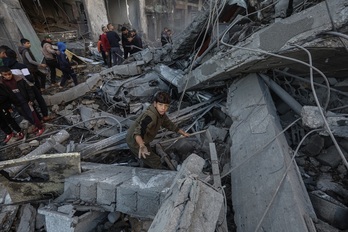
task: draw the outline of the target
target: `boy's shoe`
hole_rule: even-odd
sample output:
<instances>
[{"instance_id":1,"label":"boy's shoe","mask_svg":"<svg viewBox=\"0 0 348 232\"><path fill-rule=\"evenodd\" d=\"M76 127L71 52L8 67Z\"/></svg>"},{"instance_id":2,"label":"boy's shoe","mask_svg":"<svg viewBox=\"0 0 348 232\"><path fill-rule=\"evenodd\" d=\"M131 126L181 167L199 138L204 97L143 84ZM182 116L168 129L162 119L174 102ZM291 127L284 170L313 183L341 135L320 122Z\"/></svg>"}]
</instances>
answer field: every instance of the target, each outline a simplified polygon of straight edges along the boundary
<instances>
[{"instance_id":1,"label":"boy's shoe","mask_svg":"<svg viewBox=\"0 0 348 232\"><path fill-rule=\"evenodd\" d=\"M3 143L5 143L5 144L9 142L10 140L14 135L13 131L12 133L7 135L4 140Z\"/></svg>"},{"instance_id":2,"label":"boy's shoe","mask_svg":"<svg viewBox=\"0 0 348 232\"><path fill-rule=\"evenodd\" d=\"M36 136L39 136L43 134L45 130L45 128L42 128L41 130L40 128L36 134Z\"/></svg>"},{"instance_id":3,"label":"boy's shoe","mask_svg":"<svg viewBox=\"0 0 348 232\"><path fill-rule=\"evenodd\" d=\"M24 138L24 134L22 132L18 132L20 133L17 133L16 138L17 136L17 140L20 140Z\"/></svg>"}]
</instances>

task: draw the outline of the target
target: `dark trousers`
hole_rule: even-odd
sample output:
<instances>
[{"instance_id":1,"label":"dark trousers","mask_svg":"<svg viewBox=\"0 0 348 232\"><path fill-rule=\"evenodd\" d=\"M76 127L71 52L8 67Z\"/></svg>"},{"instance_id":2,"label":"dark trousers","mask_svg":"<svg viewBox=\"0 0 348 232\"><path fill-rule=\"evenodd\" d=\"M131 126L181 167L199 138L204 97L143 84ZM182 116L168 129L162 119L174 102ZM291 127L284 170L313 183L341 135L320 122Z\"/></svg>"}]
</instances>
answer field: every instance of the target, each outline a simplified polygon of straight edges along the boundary
<instances>
[{"instance_id":1,"label":"dark trousers","mask_svg":"<svg viewBox=\"0 0 348 232\"><path fill-rule=\"evenodd\" d=\"M21 130L21 129L18 124L15 120L11 115L10 113L3 109L0 109L0 127L3 132L7 135L11 134L14 129L16 132L20 132Z\"/></svg>"},{"instance_id":2,"label":"dark trousers","mask_svg":"<svg viewBox=\"0 0 348 232\"><path fill-rule=\"evenodd\" d=\"M163 169L160 156L153 152L150 146L146 145L147 148L150 153L150 155L148 155L147 154L146 159L142 158L141 159L143 163L152 168L157 169ZM139 149L138 145L137 147L134 147L129 144L128 145L133 155L138 158Z\"/></svg>"},{"instance_id":3,"label":"dark trousers","mask_svg":"<svg viewBox=\"0 0 348 232\"><path fill-rule=\"evenodd\" d=\"M35 70L37 71L32 72L33 77L34 76L35 85L40 91L41 87L43 89L45 89L46 85L46 75L40 71L39 70Z\"/></svg>"},{"instance_id":4,"label":"dark trousers","mask_svg":"<svg viewBox=\"0 0 348 232\"><path fill-rule=\"evenodd\" d=\"M56 59L50 60L46 59L46 63L50 70L50 76L51 84L55 84L56 82L56 68L59 68L58 61L57 63Z\"/></svg>"},{"instance_id":5,"label":"dark trousers","mask_svg":"<svg viewBox=\"0 0 348 232\"><path fill-rule=\"evenodd\" d=\"M123 54L121 49L119 48L121 47L112 47L110 51L110 60L112 56L112 60L113 64L111 65L120 65L123 61ZM110 61L111 63L111 60Z\"/></svg>"},{"instance_id":6,"label":"dark trousers","mask_svg":"<svg viewBox=\"0 0 348 232\"><path fill-rule=\"evenodd\" d=\"M29 106L29 104L28 103L24 103L18 108L17 108L19 113L27 120L32 124L36 126L38 129L42 129L43 127L43 126L35 110L34 106Z\"/></svg>"},{"instance_id":7,"label":"dark trousers","mask_svg":"<svg viewBox=\"0 0 348 232\"><path fill-rule=\"evenodd\" d=\"M104 50L101 50L101 54L104 62L104 65L108 65L107 58L107 57Z\"/></svg>"},{"instance_id":8,"label":"dark trousers","mask_svg":"<svg viewBox=\"0 0 348 232\"><path fill-rule=\"evenodd\" d=\"M60 86L64 87L67 80L70 80L68 79L72 78L75 85L78 85L77 76L75 72L71 69L69 70L62 70L63 74L60 84Z\"/></svg>"},{"instance_id":9,"label":"dark trousers","mask_svg":"<svg viewBox=\"0 0 348 232\"><path fill-rule=\"evenodd\" d=\"M130 48L126 47L124 47L124 59L127 59L129 55L130 51Z\"/></svg>"},{"instance_id":10,"label":"dark trousers","mask_svg":"<svg viewBox=\"0 0 348 232\"><path fill-rule=\"evenodd\" d=\"M48 110L47 105L39 89L35 86L31 86L32 89L35 95L35 100L37 101L38 105L39 108L41 113L44 116L42 117L47 117L48 115ZM38 117L40 118L39 114Z\"/></svg>"}]
</instances>

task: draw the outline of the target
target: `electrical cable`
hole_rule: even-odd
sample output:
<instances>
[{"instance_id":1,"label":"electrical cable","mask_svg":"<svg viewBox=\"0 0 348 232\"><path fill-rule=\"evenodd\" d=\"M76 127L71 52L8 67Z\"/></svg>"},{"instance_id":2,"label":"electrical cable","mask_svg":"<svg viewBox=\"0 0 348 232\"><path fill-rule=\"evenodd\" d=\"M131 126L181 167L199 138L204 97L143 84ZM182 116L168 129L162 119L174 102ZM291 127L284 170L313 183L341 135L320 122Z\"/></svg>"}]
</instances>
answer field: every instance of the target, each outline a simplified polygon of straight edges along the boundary
<instances>
[{"instance_id":1,"label":"electrical cable","mask_svg":"<svg viewBox=\"0 0 348 232\"><path fill-rule=\"evenodd\" d=\"M302 46L294 44L296 45L293 45L303 50L308 54L310 62L310 77L311 75L310 81L312 89L313 94L315 98L317 98L318 101L319 102L318 98L317 97L315 88L314 87L313 71L312 66L313 68L312 61L312 57L309 51ZM330 93L331 87L330 89L330 84L327 77L324 74L324 80L326 83L327 89L327 93L326 102L323 107L324 111L326 111L330 101ZM318 105L316 106L320 107L322 106Z\"/></svg>"},{"instance_id":2,"label":"electrical cable","mask_svg":"<svg viewBox=\"0 0 348 232\"><path fill-rule=\"evenodd\" d=\"M205 39L207 35L209 29L210 23L212 17L211 10L210 11L209 16L207 24L207 29L206 27L205 33L203 37L202 42L197 50L196 54L194 56L189 69L187 76L188 77L186 81L185 86L180 97L178 105L178 110L180 110L182 101L186 91L191 76L188 74L191 74L195 59L196 60L199 52L203 46ZM221 14L223 7L223 5L222 4L221 10L219 14ZM196 46L196 42L198 42L199 36L196 41L195 43ZM210 0L210 6L212 0ZM225 3L226 0L224 0ZM219 17L219 15L216 16Z\"/></svg>"},{"instance_id":3,"label":"electrical cable","mask_svg":"<svg viewBox=\"0 0 348 232\"><path fill-rule=\"evenodd\" d=\"M310 63L310 75L311 85L315 101L318 107L318 109L322 117L326 128L325 128L334 144L343 161L343 162L347 169L348 169L348 163L346 158L339 146L339 145L331 130L328 122L321 107L320 106L319 100L318 100L314 86L312 64L312 58L310 52L306 49L302 47L307 53L309 57Z\"/></svg>"}]
</instances>

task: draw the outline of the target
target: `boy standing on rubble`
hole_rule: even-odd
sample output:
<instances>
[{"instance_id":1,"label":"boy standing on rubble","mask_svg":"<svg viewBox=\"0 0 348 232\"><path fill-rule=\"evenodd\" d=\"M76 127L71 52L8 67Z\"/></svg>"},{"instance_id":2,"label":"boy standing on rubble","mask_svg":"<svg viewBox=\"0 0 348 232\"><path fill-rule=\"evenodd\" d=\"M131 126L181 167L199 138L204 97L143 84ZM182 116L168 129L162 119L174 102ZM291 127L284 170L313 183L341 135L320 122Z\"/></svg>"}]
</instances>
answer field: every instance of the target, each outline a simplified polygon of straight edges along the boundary
<instances>
[{"instance_id":1,"label":"boy standing on rubble","mask_svg":"<svg viewBox=\"0 0 348 232\"><path fill-rule=\"evenodd\" d=\"M35 131L37 131L36 136L39 136L44 133L45 130L34 109L34 105L35 97L34 93L30 87L24 79L22 75L14 75L9 67L4 66L0 68L1 80L4 85L12 91L16 98L19 103L19 107L18 109L22 116L32 124L36 126Z\"/></svg>"},{"instance_id":2,"label":"boy standing on rubble","mask_svg":"<svg viewBox=\"0 0 348 232\"><path fill-rule=\"evenodd\" d=\"M154 102L136 119L135 123L131 126L127 132L126 140L129 147L132 153L140 159L142 159L145 164L152 168L162 168L161 159L158 155L151 150L150 146L150 142L152 142L160 129L161 126L167 129L178 133L188 138L189 134L182 130L178 128L176 124L171 121L166 114L169 108L169 105L171 100L169 94L165 92L158 92L154 97Z\"/></svg>"}]
</instances>

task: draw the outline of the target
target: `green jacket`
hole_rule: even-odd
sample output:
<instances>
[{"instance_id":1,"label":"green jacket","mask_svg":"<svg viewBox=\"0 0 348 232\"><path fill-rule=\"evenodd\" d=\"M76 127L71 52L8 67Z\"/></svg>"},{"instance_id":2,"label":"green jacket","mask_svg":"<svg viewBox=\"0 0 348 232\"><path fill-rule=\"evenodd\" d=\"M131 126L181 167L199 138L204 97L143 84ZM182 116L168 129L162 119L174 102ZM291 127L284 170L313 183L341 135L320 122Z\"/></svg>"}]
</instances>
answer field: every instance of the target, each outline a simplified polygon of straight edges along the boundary
<instances>
[{"instance_id":1,"label":"green jacket","mask_svg":"<svg viewBox=\"0 0 348 232\"><path fill-rule=\"evenodd\" d=\"M155 107L151 104L136 120L134 124L128 129L126 139L128 145L134 147L138 147L138 146L135 140L135 135L140 135L143 139L144 143L147 145L152 141L153 141L161 127L163 127L171 131L179 132L179 127L170 120L166 114L162 115L159 114Z\"/></svg>"}]
</instances>

